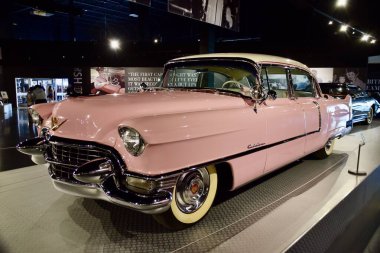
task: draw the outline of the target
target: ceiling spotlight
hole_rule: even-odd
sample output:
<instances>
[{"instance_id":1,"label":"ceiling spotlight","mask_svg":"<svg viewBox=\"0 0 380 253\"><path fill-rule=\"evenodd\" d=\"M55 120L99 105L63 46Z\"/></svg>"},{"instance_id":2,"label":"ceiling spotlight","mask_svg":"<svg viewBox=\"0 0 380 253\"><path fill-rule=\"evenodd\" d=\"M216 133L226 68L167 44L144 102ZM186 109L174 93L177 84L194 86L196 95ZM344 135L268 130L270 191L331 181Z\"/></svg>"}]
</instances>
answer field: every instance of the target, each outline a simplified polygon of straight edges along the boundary
<instances>
[{"instance_id":1,"label":"ceiling spotlight","mask_svg":"<svg viewBox=\"0 0 380 253\"><path fill-rule=\"evenodd\" d=\"M355 35L357 33L354 31L352 31L352 35Z\"/></svg>"},{"instance_id":2,"label":"ceiling spotlight","mask_svg":"<svg viewBox=\"0 0 380 253\"><path fill-rule=\"evenodd\" d=\"M328 23L328 25L332 25L333 23L334 22L330 20Z\"/></svg>"},{"instance_id":3,"label":"ceiling spotlight","mask_svg":"<svg viewBox=\"0 0 380 253\"><path fill-rule=\"evenodd\" d=\"M156 45L159 41L156 37L153 41Z\"/></svg>"},{"instance_id":4,"label":"ceiling spotlight","mask_svg":"<svg viewBox=\"0 0 380 253\"><path fill-rule=\"evenodd\" d=\"M131 13L130 12L129 17L136 18L140 17L139 16L139 15L135 13Z\"/></svg>"},{"instance_id":5,"label":"ceiling spotlight","mask_svg":"<svg viewBox=\"0 0 380 253\"><path fill-rule=\"evenodd\" d=\"M43 10L37 9L33 9L31 12L32 15L40 16L45 17L49 17L55 15L52 13L50 13Z\"/></svg>"},{"instance_id":6,"label":"ceiling spotlight","mask_svg":"<svg viewBox=\"0 0 380 253\"><path fill-rule=\"evenodd\" d=\"M116 39L110 39L109 41L109 45L111 49L115 50L120 49L120 41Z\"/></svg>"},{"instance_id":7,"label":"ceiling spotlight","mask_svg":"<svg viewBox=\"0 0 380 253\"><path fill-rule=\"evenodd\" d=\"M372 39L370 42L371 44L375 44L376 43L376 39Z\"/></svg>"},{"instance_id":8,"label":"ceiling spotlight","mask_svg":"<svg viewBox=\"0 0 380 253\"><path fill-rule=\"evenodd\" d=\"M348 25L342 24L340 28L340 32L346 32L348 28Z\"/></svg>"},{"instance_id":9,"label":"ceiling spotlight","mask_svg":"<svg viewBox=\"0 0 380 253\"><path fill-rule=\"evenodd\" d=\"M336 5L336 7L346 7L347 6L347 2L349 1L345 0L337 0Z\"/></svg>"},{"instance_id":10,"label":"ceiling spotlight","mask_svg":"<svg viewBox=\"0 0 380 253\"><path fill-rule=\"evenodd\" d=\"M368 41L370 37L369 35L365 34L361 37L361 41Z\"/></svg>"}]
</instances>

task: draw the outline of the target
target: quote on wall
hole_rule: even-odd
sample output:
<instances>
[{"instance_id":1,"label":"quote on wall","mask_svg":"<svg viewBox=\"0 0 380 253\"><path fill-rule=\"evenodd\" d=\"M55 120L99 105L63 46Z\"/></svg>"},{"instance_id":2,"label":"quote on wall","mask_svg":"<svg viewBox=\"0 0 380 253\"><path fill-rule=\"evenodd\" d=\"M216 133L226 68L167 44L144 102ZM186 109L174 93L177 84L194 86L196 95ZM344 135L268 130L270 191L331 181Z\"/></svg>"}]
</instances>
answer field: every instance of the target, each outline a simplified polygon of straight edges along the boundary
<instances>
[{"instance_id":1,"label":"quote on wall","mask_svg":"<svg viewBox=\"0 0 380 253\"><path fill-rule=\"evenodd\" d=\"M160 79L161 76L163 72L163 68L152 68L140 67L142 68L136 67L132 67L134 68L126 68L126 75L125 75L127 87L128 87L127 92L136 92L140 89L140 85L143 83L147 85L149 87L155 86Z\"/></svg>"}]
</instances>

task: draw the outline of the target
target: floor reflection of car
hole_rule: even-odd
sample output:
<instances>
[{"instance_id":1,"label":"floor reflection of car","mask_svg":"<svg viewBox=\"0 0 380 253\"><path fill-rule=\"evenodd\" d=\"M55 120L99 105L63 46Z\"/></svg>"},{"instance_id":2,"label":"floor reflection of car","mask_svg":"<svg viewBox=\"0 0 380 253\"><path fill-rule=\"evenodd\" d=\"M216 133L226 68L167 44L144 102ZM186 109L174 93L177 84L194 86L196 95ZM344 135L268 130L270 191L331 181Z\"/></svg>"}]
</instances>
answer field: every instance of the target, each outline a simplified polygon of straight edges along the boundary
<instances>
[{"instance_id":1,"label":"floor reflection of car","mask_svg":"<svg viewBox=\"0 0 380 253\"><path fill-rule=\"evenodd\" d=\"M361 89L361 88L351 84L331 83L320 83L320 86L324 94L328 94L334 97L339 98L343 98L347 95L351 95L352 99L353 121L354 123L364 121L365 124L371 124L373 119L374 115L380 113L380 105L378 101L368 95L369 94Z\"/></svg>"}]
</instances>

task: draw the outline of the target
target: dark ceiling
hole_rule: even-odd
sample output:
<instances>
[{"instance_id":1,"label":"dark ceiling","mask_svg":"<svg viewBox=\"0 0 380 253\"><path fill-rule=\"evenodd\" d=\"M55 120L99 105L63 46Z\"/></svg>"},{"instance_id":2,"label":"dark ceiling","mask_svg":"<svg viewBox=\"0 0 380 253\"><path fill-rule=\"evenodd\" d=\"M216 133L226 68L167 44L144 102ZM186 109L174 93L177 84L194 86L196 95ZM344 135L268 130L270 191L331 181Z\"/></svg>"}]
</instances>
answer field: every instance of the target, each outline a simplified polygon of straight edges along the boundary
<instances>
[{"instance_id":1,"label":"dark ceiling","mask_svg":"<svg viewBox=\"0 0 380 253\"><path fill-rule=\"evenodd\" d=\"M214 51L242 51L274 54L294 58L312 66L346 66L350 65L361 66L365 65L368 56L380 54L379 42L372 44L360 42L360 30L377 38L380 34L380 21L378 17L376 1L364 0L349 0L349 6L345 9L335 9L334 1L314 0L301 0L263 1L241 0L240 31L236 32L173 14L167 12L167 0L150 0L153 6L149 7L123 0L17 0L3 2L0 12L0 42L3 46L3 59L11 64L16 64L13 54L17 54L21 61L32 61L31 58L48 61L55 57L61 60L67 56L74 62L79 59L87 60L86 64L97 62L105 64L123 65L127 56L138 58L145 55L153 58L143 58L153 65L172 57L199 52L200 43L198 39L210 38L215 44ZM112 37L121 39L123 51L117 59L106 49L108 39ZM338 23L328 27L329 16L359 29L354 36L350 30L346 33L337 32ZM31 15L33 9L43 10L54 15L47 17ZM158 38L161 42L154 45L153 38ZM76 57L70 55L70 51L75 51ZM138 14L137 18L129 16L133 14Z\"/></svg>"}]
</instances>

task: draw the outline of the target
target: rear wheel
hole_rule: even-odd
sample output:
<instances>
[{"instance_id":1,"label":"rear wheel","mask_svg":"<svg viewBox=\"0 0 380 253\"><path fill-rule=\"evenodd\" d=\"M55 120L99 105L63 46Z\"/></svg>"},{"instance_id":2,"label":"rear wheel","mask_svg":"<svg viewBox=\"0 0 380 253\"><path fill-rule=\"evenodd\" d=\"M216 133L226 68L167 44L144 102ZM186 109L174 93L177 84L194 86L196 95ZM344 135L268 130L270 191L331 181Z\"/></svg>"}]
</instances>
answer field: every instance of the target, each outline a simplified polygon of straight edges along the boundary
<instances>
[{"instance_id":1,"label":"rear wheel","mask_svg":"<svg viewBox=\"0 0 380 253\"><path fill-rule=\"evenodd\" d=\"M313 154L314 156L315 157L319 159L324 159L326 158L332 154L335 142L335 139L331 139L327 141L324 147L317 151Z\"/></svg>"},{"instance_id":2,"label":"rear wheel","mask_svg":"<svg viewBox=\"0 0 380 253\"><path fill-rule=\"evenodd\" d=\"M363 122L367 125L370 125L372 123L374 114L373 111L373 109L372 106L368 112L366 120Z\"/></svg>"},{"instance_id":3,"label":"rear wheel","mask_svg":"<svg viewBox=\"0 0 380 253\"><path fill-rule=\"evenodd\" d=\"M211 165L187 172L180 176L173 191L173 196L170 209L164 213L155 215L153 216L156 221L167 228L176 230L185 228L197 222L206 215L213 203L216 193L218 180L215 166Z\"/></svg>"}]
</instances>

